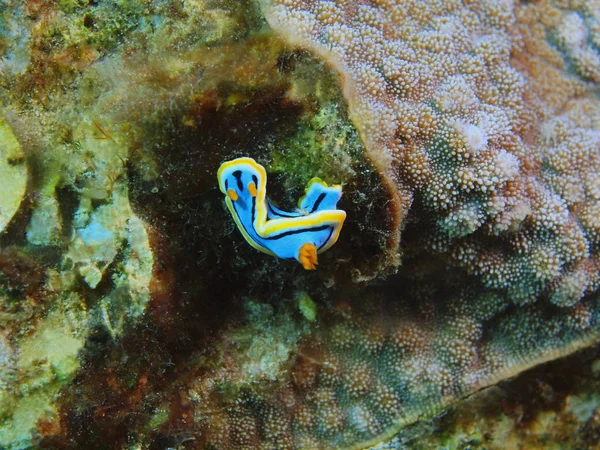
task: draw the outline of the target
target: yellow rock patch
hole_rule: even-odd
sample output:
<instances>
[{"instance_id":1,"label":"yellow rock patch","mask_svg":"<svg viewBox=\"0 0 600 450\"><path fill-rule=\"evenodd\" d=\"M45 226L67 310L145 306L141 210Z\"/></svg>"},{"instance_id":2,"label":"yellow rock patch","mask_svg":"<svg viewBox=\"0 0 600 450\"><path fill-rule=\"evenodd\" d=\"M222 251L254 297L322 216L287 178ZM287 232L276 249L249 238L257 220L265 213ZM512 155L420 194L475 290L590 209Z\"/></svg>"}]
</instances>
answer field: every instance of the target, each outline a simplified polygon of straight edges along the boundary
<instances>
[{"instance_id":1,"label":"yellow rock patch","mask_svg":"<svg viewBox=\"0 0 600 450\"><path fill-rule=\"evenodd\" d=\"M27 171L25 163L24 153L11 128L1 116L0 119L0 232L4 230L18 209L26 190L27 176Z\"/></svg>"}]
</instances>

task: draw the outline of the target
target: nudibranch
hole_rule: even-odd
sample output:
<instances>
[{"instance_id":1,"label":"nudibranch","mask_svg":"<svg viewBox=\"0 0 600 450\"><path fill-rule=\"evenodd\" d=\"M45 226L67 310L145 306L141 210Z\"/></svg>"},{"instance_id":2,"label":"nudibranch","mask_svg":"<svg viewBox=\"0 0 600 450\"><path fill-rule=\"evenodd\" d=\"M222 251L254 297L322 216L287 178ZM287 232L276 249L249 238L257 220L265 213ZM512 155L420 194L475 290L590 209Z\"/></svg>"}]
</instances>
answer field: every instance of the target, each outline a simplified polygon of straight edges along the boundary
<instances>
[{"instance_id":1,"label":"nudibranch","mask_svg":"<svg viewBox=\"0 0 600 450\"><path fill-rule=\"evenodd\" d=\"M299 210L292 212L285 212L275 206L266 196L267 175L264 167L251 158L243 157L223 163L217 173L220 190L225 196L225 202L242 235L251 246L260 251L283 259L298 260L306 270L314 270L318 262L317 254L321 253L330 248L337 240L346 217L346 212L337 208L337 204L343 192L340 185L329 186L318 178L314 178L308 183L305 194L298 202Z\"/></svg>"}]
</instances>

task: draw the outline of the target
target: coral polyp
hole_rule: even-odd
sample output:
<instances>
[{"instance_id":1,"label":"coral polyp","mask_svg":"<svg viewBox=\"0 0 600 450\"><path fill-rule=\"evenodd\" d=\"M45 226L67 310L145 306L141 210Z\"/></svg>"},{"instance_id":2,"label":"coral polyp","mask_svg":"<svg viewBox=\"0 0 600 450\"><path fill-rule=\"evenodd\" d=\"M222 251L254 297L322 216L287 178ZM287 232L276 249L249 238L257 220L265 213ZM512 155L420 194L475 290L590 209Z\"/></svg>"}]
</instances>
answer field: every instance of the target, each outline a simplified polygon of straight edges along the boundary
<instances>
[{"instance_id":1,"label":"coral polyp","mask_svg":"<svg viewBox=\"0 0 600 450\"><path fill-rule=\"evenodd\" d=\"M328 312L321 311L320 326L302 339L293 359L287 362L287 369L275 380L263 380L262 387L242 376L235 362L241 357L240 347L232 345L226 358L235 364L223 373L217 369L201 376L192 395L198 419L205 409L225 410L226 427L219 421L208 424L209 448L236 448L240 443L239 430L243 429L244 444L251 447L304 448L364 448L390 437L424 415L432 416L442 411L447 404L464 393L476 391L500 379L510 377L531 366L595 341L600 334L597 298L583 301L577 308L549 313L537 307L524 307L515 312L507 298L471 290L461 291L442 283L425 304L418 306L410 296L383 300L379 289L345 301L346 306L338 305ZM253 317L264 325L251 323L247 326L271 330L268 319ZM226 392L240 392L230 399ZM207 401L207 385L212 393ZM225 339L238 339L233 335Z\"/></svg>"}]
</instances>

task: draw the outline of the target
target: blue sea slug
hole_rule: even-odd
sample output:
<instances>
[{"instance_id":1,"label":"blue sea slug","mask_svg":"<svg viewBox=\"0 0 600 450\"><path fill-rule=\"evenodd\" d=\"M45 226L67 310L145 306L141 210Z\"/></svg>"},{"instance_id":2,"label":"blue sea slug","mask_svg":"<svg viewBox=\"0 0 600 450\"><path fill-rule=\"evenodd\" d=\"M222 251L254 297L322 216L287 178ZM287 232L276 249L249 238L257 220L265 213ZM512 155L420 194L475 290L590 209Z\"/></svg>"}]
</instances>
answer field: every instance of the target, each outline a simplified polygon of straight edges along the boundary
<instances>
[{"instance_id":1,"label":"blue sea slug","mask_svg":"<svg viewBox=\"0 0 600 450\"><path fill-rule=\"evenodd\" d=\"M254 248L270 255L289 260L298 260L306 270L314 270L318 262L317 254L322 253L333 245L337 240L346 217L345 211L336 208L342 193L341 185L329 186L318 178L314 178L308 183L305 194L299 201L299 210L292 212L282 211L266 198L266 187L267 177L265 169L252 158L242 157L222 164L218 171L218 179L220 190L224 194L227 206L240 231L248 243Z\"/></svg>"}]
</instances>

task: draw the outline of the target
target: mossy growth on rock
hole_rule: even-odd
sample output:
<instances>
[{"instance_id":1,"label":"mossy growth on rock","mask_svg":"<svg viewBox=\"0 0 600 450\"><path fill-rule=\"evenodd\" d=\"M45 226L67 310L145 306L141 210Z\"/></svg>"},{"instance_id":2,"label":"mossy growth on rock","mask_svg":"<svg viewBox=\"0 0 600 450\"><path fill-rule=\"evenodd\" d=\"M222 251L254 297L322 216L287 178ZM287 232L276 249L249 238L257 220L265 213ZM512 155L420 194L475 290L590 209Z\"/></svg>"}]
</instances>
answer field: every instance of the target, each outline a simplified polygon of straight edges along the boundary
<instances>
[{"instance_id":1,"label":"mossy growth on rock","mask_svg":"<svg viewBox=\"0 0 600 450\"><path fill-rule=\"evenodd\" d=\"M5 121L0 115L0 173L2 177L0 184L0 233L4 230L9 222L17 211L25 194L27 183L27 168L25 164L25 156L22 148L9 125Z\"/></svg>"}]
</instances>

